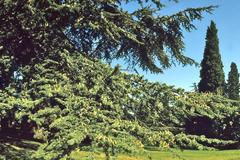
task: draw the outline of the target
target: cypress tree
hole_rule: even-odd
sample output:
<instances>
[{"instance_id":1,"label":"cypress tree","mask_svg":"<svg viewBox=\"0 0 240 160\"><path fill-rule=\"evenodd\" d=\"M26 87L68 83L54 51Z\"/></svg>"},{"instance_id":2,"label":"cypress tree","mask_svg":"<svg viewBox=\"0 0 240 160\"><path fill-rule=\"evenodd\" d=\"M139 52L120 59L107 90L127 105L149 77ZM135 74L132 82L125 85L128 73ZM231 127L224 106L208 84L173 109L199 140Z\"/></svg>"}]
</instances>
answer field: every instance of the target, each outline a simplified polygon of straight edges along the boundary
<instances>
[{"instance_id":1,"label":"cypress tree","mask_svg":"<svg viewBox=\"0 0 240 160\"><path fill-rule=\"evenodd\" d=\"M239 75L237 66L233 61L231 64L231 69L228 75L228 85L227 94L230 99L234 99L235 100L239 99Z\"/></svg>"},{"instance_id":2,"label":"cypress tree","mask_svg":"<svg viewBox=\"0 0 240 160\"><path fill-rule=\"evenodd\" d=\"M208 27L206 37L206 45L205 47L203 61L202 59L201 66L200 77L201 79L198 85L200 93L201 92L214 92L223 91L224 87L224 75L223 66L219 49L219 42L217 34L217 30L215 22L211 21L211 25Z\"/></svg>"}]
</instances>

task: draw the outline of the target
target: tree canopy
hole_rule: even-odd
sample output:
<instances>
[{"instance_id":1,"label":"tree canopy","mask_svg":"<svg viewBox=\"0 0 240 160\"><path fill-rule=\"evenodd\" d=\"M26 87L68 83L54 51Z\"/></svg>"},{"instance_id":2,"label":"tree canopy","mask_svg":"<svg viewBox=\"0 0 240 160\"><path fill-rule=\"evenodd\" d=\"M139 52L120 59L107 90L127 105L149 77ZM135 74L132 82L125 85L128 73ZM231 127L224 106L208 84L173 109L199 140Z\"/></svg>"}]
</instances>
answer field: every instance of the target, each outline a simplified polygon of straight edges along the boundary
<instances>
[{"instance_id":1,"label":"tree canopy","mask_svg":"<svg viewBox=\"0 0 240 160\"><path fill-rule=\"evenodd\" d=\"M190 8L169 16L161 16L160 12L164 5L157 0L148 1L122 0L108 0L104 1L100 0L79 1L69 0L1 0L0 5L1 9L0 14L1 20L0 33L1 31L0 43L1 55L6 54L11 57L3 57L7 61L12 61L8 64L17 66L24 65L31 63L35 63L49 53L54 53L63 48L68 49L78 49L81 53L91 57L95 57L108 60L116 58L123 58L128 61L134 66L138 65L147 70L154 72L160 72L165 68L169 67L176 61L184 65L189 64L194 64L194 60L183 55L184 46L182 29L189 31L195 28L191 21L202 19L202 11L211 12L214 7L212 6L200 8ZM123 4L127 5L131 2L135 2L141 6L130 12L123 8ZM4 79L2 85L9 82ZM5 73L1 73L6 77L10 76Z\"/></svg>"},{"instance_id":2,"label":"tree canopy","mask_svg":"<svg viewBox=\"0 0 240 160\"><path fill-rule=\"evenodd\" d=\"M110 60L114 58L125 58L135 65L139 65L144 69L148 69L153 72L160 72L165 68L170 67L175 61L185 64L194 64L193 60L181 54L184 48L182 28L188 31L194 28L193 20L202 18L202 11L211 12L214 7L194 8L188 9L170 16L161 16L159 12L163 6L158 0L135 1L142 6L131 13L122 7L123 2L127 4L134 1L126 0L92 0L86 1L64 0L0 0L0 125L1 136L5 134L32 138L41 142L41 146L28 159L68 159L71 152L77 148L93 150L98 147L106 154L108 159L113 155L120 152L131 153L143 149L143 145L151 145L159 147L168 146L173 140L171 132L157 128L164 125L164 121L171 121L168 114L162 119L160 112L170 112L174 109L164 110L163 106L169 107L173 106L184 105L182 101L175 101L180 97L184 98L181 90L173 91L174 89L154 83L149 83L138 76L121 73L118 67L113 69L94 58ZM175 118L172 123L178 123ZM159 67L155 60L160 62Z\"/></svg>"}]
</instances>

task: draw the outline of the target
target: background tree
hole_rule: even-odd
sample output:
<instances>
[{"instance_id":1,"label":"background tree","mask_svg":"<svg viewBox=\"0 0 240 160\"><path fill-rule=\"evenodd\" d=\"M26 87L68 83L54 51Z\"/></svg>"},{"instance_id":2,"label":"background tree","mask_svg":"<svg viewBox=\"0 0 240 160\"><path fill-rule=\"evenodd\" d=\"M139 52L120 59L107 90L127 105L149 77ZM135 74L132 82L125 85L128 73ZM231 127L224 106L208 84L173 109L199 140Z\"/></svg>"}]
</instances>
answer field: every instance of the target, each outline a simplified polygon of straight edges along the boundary
<instances>
[{"instance_id":1,"label":"background tree","mask_svg":"<svg viewBox=\"0 0 240 160\"><path fill-rule=\"evenodd\" d=\"M193 88L192 91L197 92L199 91L198 86L199 85L195 82L193 83L192 84L191 88Z\"/></svg>"},{"instance_id":2,"label":"background tree","mask_svg":"<svg viewBox=\"0 0 240 160\"><path fill-rule=\"evenodd\" d=\"M227 93L227 94L230 99L234 99L235 100L239 99L239 74L237 66L233 61L231 64L231 69L228 75Z\"/></svg>"},{"instance_id":3,"label":"background tree","mask_svg":"<svg viewBox=\"0 0 240 160\"><path fill-rule=\"evenodd\" d=\"M217 93L219 91L223 92L224 86L224 75L223 66L219 49L219 40L218 40L216 24L212 21L211 20L211 25L209 26L207 30L206 41L206 45L205 47L203 61L202 59L201 66L200 77L201 79L198 85L199 91L202 92L213 92Z\"/></svg>"}]
</instances>

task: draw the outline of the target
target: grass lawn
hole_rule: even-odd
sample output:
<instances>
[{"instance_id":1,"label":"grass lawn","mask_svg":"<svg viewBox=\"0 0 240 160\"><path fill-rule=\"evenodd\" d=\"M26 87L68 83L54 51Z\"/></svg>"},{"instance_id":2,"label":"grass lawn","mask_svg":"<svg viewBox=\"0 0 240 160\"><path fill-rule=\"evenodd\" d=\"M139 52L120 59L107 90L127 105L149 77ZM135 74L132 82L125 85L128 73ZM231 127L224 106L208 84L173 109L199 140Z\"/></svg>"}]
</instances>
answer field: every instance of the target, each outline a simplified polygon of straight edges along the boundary
<instances>
[{"instance_id":1,"label":"grass lawn","mask_svg":"<svg viewBox=\"0 0 240 160\"><path fill-rule=\"evenodd\" d=\"M148 150L147 152L142 155L137 156L139 157L134 157L123 155L119 155L117 159L114 160L150 160L146 157L148 157L149 154L152 158L151 160L240 160L240 150L217 151L200 151L186 150L182 151L178 150L172 150L172 152L168 151L153 151ZM38 143L30 141L18 140L14 140L16 139L10 140L5 138L5 140L1 139L0 140L0 160L4 157L8 160L20 160L29 158L28 155L30 153L36 149L38 145ZM76 160L89 160L90 152L76 151L71 154L71 157L75 159ZM96 160L104 160L104 156L105 155L102 153L91 155L94 156Z\"/></svg>"},{"instance_id":2,"label":"grass lawn","mask_svg":"<svg viewBox=\"0 0 240 160\"><path fill-rule=\"evenodd\" d=\"M194 151L188 150L182 151L176 150L173 152L180 156L180 158L174 157L170 152L166 152L152 151L149 152L152 157L152 160L177 160L181 159L188 160L240 160L240 150L219 151Z\"/></svg>"},{"instance_id":3,"label":"grass lawn","mask_svg":"<svg viewBox=\"0 0 240 160\"><path fill-rule=\"evenodd\" d=\"M174 152L173 153L165 151L147 151L152 158L151 160L240 160L240 150L219 151L194 151L188 150L182 151L178 150L174 150ZM87 158L89 155L89 153L85 152L76 152L72 154L72 158L73 158L76 160L87 160ZM137 158L121 155L119 156L118 156L117 160L148 160L147 156L140 156ZM97 154L93 156L98 160L104 160L104 155L102 154Z\"/></svg>"}]
</instances>

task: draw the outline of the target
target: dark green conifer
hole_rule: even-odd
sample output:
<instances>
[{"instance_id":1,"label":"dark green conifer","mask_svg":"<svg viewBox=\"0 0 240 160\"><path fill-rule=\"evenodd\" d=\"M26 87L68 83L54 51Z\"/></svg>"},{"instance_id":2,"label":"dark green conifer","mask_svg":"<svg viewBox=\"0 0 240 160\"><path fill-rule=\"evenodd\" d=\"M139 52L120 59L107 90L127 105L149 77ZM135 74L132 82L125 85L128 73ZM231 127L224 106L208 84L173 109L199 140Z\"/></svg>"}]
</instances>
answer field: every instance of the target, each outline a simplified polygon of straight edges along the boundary
<instances>
[{"instance_id":1,"label":"dark green conifer","mask_svg":"<svg viewBox=\"0 0 240 160\"><path fill-rule=\"evenodd\" d=\"M218 91L223 92L224 86L224 75L223 66L219 49L219 40L218 40L216 24L212 21L210 26L208 27L207 32L206 39L206 43L203 60L202 59L201 66L200 77L201 79L198 85L200 93L201 92L216 92L214 93L220 92Z\"/></svg>"},{"instance_id":2,"label":"dark green conifer","mask_svg":"<svg viewBox=\"0 0 240 160\"><path fill-rule=\"evenodd\" d=\"M228 83L227 88L228 86L227 90L227 94L230 99L234 99L235 100L239 99L239 75L237 66L233 61L231 64L231 69L228 75Z\"/></svg>"}]
</instances>

